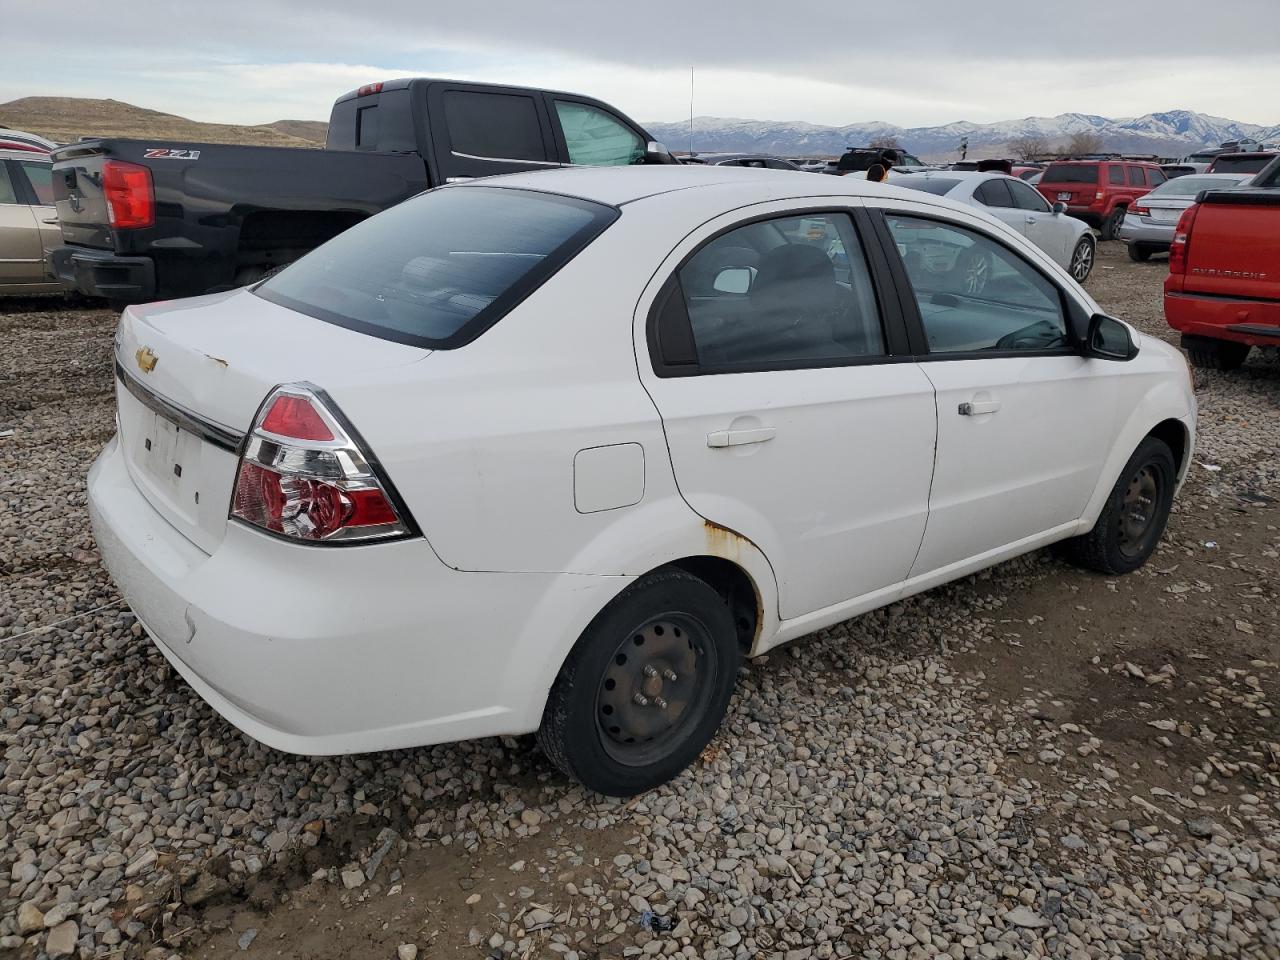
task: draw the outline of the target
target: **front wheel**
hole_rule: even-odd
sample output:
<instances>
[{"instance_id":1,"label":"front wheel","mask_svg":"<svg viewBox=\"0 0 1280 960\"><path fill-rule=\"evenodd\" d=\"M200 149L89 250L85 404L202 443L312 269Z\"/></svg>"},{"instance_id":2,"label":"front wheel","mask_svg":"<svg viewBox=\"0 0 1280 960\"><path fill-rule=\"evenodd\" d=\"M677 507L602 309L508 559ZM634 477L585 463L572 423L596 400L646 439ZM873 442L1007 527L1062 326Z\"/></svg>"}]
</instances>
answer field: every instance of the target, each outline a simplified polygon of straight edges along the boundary
<instances>
[{"instance_id":1,"label":"front wheel","mask_svg":"<svg viewBox=\"0 0 1280 960\"><path fill-rule=\"evenodd\" d=\"M1093 267L1095 258L1095 243L1091 235L1085 235L1080 238L1073 251L1070 262L1069 271L1077 282L1083 284L1089 276Z\"/></svg>"},{"instance_id":2,"label":"front wheel","mask_svg":"<svg viewBox=\"0 0 1280 960\"><path fill-rule=\"evenodd\" d=\"M613 796L633 796L665 783L694 761L721 724L733 692L740 655L733 619L726 601L705 582L681 570L668 567L632 584L593 619L569 654L550 692L537 738L543 750L560 769L594 791Z\"/></svg>"},{"instance_id":3,"label":"front wheel","mask_svg":"<svg viewBox=\"0 0 1280 960\"><path fill-rule=\"evenodd\" d=\"M1177 472L1177 467L1172 451L1164 441L1148 435L1142 442L1122 470L1093 528L1087 534L1067 540L1063 545L1067 557L1078 565L1107 574L1124 574L1140 568L1153 553L1165 529L1170 511Z\"/></svg>"}]
</instances>

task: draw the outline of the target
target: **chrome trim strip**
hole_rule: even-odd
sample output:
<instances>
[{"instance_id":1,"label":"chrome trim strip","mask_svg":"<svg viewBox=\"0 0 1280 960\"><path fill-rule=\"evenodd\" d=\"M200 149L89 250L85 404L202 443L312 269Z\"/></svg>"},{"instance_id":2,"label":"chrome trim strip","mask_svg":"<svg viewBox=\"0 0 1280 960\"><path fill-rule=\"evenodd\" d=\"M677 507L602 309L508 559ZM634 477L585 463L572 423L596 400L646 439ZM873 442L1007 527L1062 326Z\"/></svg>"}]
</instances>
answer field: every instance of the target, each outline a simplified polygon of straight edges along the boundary
<instances>
[{"instance_id":1,"label":"chrome trim strip","mask_svg":"<svg viewBox=\"0 0 1280 960\"><path fill-rule=\"evenodd\" d=\"M496 162L528 164L540 166L555 167L563 166L559 161L541 161L512 158L490 157L474 155L450 150L451 154L456 157L465 159Z\"/></svg>"},{"instance_id":2,"label":"chrome trim strip","mask_svg":"<svg viewBox=\"0 0 1280 960\"><path fill-rule=\"evenodd\" d=\"M173 421L183 428L212 444L229 452L238 453L244 438L243 434L208 420L178 405L159 396L127 373L117 358L115 365L116 376L131 395L154 412Z\"/></svg>"}]
</instances>

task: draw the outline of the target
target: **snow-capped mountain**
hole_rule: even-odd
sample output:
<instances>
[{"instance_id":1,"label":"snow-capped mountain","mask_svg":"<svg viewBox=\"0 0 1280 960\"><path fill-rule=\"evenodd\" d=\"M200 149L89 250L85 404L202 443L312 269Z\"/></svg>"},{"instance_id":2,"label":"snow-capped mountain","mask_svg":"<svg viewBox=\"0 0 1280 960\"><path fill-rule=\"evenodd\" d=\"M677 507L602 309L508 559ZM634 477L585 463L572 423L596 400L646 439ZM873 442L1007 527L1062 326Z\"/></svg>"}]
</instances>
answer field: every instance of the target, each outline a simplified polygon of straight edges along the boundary
<instances>
[{"instance_id":1,"label":"snow-capped mountain","mask_svg":"<svg viewBox=\"0 0 1280 960\"><path fill-rule=\"evenodd\" d=\"M1066 113L1051 117L1032 117L987 124L959 121L939 126L906 128L878 121L836 127L800 122L775 122L732 118L696 117L693 123L693 149L700 152L747 151L786 155L836 155L851 145L865 145L882 138L895 137L904 148L924 157L955 157L961 137L968 137L970 157L1007 155L1009 142L1026 137L1041 137L1052 147L1064 145L1075 133L1096 133L1102 138L1104 150L1179 155L1247 136L1264 141L1280 139L1280 125L1267 127L1184 110L1172 110L1131 118L1112 118L1080 113ZM689 150L689 121L647 123L648 131L677 151Z\"/></svg>"}]
</instances>

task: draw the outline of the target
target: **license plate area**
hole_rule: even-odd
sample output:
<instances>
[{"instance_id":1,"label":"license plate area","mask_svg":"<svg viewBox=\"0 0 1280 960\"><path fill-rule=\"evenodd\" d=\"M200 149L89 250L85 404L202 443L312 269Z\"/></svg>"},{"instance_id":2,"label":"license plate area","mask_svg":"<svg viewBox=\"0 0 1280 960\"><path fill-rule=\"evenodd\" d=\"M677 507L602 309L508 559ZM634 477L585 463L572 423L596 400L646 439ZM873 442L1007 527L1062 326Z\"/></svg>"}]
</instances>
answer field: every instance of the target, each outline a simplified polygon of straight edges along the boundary
<instances>
[{"instance_id":1,"label":"license plate area","mask_svg":"<svg viewBox=\"0 0 1280 960\"><path fill-rule=\"evenodd\" d=\"M1059 192L1057 195L1057 199L1060 201L1070 201L1073 195L1069 192Z\"/></svg>"},{"instance_id":2,"label":"license plate area","mask_svg":"<svg viewBox=\"0 0 1280 960\"><path fill-rule=\"evenodd\" d=\"M1151 208L1151 215L1154 220L1165 222L1176 222L1180 217L1182 211L1178 210L1163 208Z\"/></svg>"},{"instance_id":3,"label":"license plate area","mask_svg":"<svg viewBox=\"0 0 1280 960\"><path fill-rule=\"evenodd\" d=\"M155 491L163 495L179 513L194 520L199 502L198 481L202 451L201 439L160 414L148 410L142 415L137 443L136 461Z\"/></svg>"}]
</instances>

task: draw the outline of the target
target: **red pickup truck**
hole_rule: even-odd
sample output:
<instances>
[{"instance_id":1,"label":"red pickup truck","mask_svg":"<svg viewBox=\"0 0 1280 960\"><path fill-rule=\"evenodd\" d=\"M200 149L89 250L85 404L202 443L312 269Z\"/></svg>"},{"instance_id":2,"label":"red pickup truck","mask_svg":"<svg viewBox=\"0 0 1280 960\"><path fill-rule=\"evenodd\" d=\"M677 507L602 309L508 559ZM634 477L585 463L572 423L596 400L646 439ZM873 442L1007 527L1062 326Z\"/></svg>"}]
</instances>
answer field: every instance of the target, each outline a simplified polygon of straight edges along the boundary
<instances>
[{"instance_id":1,"label":"red pickup truck","mask_svg":"<svg viewBox=\"0 0 1280 960\"><path fill-rule=\"evenodd\" d=\"M1182 216L1176 228L1170 251L1170 272L1164 284L1166 321L1182 334L1182 343L1195 366L1229 371L1242 365L1252 347L1280 347L1280 157L1272 161L1246 188L1203 192Z\"/></svg>"}]
</instances>

